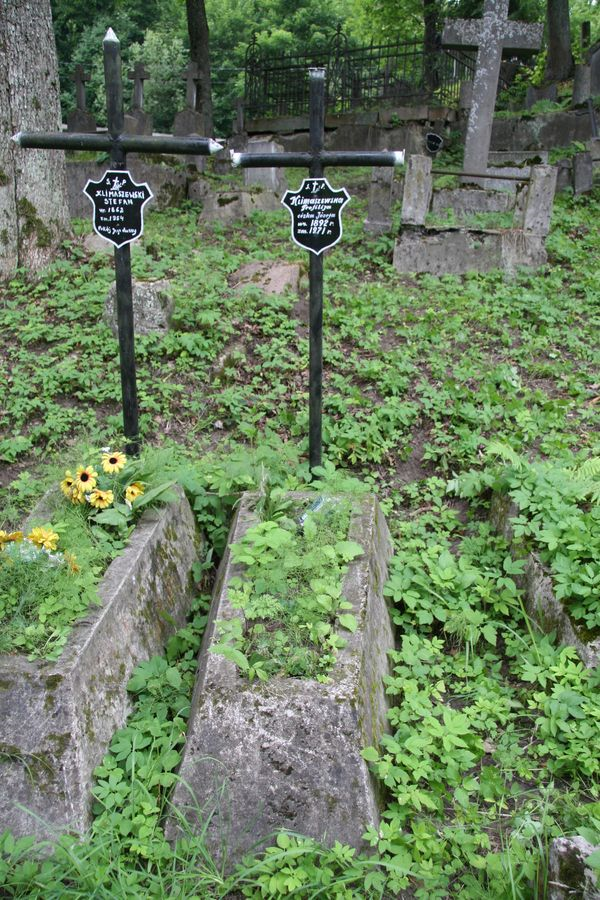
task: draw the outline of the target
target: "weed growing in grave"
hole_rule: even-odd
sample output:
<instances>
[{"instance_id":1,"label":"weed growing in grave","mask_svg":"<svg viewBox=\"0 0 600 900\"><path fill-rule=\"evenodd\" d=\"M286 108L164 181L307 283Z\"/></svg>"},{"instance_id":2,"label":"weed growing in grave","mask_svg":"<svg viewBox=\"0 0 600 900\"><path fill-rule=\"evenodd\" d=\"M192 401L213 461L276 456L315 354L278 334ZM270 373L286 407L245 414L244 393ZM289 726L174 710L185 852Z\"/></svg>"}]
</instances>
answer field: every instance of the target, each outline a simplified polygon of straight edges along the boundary
<instances>
[{"instance_id":1,"label":"weed growing in grave","mask_svg":"<svg viewBox=\"0 0 600 900\"><path fill-rule=\"evenodd\" d=\"M276 506L270 517L250 527L239 542L230 546L232 562L245 565L244 575L230 579L229 602L238 614L217 623L217 642L210 650L233 661L247 678L265 680L274 675L312 678L326 682L328 672L335 662L336 652L347 643L336 631L340 627L351 633L357 629L357 619L350 611L353 605L343 598L342 585L348 563L362 553L361 545L347 538L352 510L351 502L322 497L304 509L287 501L282 506L274 492L269 499Z\"/></svg>"}]
</instances>

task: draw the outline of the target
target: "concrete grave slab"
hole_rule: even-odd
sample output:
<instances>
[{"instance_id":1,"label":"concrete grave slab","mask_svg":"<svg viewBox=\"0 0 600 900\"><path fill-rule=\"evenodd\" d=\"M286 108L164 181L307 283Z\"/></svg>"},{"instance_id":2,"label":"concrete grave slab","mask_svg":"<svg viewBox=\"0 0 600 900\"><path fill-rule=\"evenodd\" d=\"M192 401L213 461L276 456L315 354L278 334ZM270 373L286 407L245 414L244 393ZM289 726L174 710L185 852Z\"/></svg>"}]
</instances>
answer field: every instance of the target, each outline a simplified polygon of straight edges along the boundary
<instances>
[{"instance_id":1,"label":"concrete grave slab","mask_svg":"<svg viewBox=\"0 0 600 900\"><path fill-rule=\"evenodd\" d=\"M489 165L493 167L501 167L508 166L519 167L525 164L529 165L536 164L547 164L549 157L549 151L545 150L517 151L510 150L500 151L489 151L488 159Z\"/></svg>"},{"instance_id":2,"label":"concrete grave slab","mask_svg":"<svg viewBox=\"0 0 600 900\"><path fill-rule=\"evenodd\" d=\"M376 499L363 497L360 510L351 523L350 537L362 544L365 554L351 563L342 588L360 624L340 653L327 685L307 679L273 678L265 683L244 681L231 661L206 651L215 641L215 620L233 616L227 597L230 578L243 572L243 567L232 564L227 550L218 574L209 621L202 649L186 743L173 802L195 830L205 830L206 845L218 856L223 846L229 847L228 863L232 863L252 847L269 844L268 834L280 828L297 831L330 844L337 840L362 849L365 825L379 822L378 790L360 753L362 748L377 742L386 728L387 703L382 677L388 672L387 651L393 648L393 637L383 590L392 548L387 526ZM255 518L252 495L244 495L230 532L229 544L239 541ZM169 832L173 839L178 833L174 821ZM216 811L208 822L205 814L208 809Z\"/></svg>"},{"instance_id":3,"label":"concrete grave slab","mask_svg":"<svg viewBox=\"0 0 600 900\"><path fill-rule=\"evenodd\" d=\"M163 508L144 512L123 554L111 563L99 587L101 606L90 609L82 621L75 625L58 661L30 661L23 655L0 655L0 785L0 832L10 828L16 836L33 835L42 840L53 836L54 832L67 830L82 834L91 823L92 772L100 763L116 730L124 725L131 708L126 686L137 663L163 651L165 641L184 623L195 592L190 573L201 547L194 516L181 490L177 500ZM46 521L49 512L47 500L39 518L35 513L28 520L31 524Z\"/></svg>"},{"instance_id":4,"label":"concrete grave slab","mask_svg":"<svg viewBox=\"0 0 600 900\"><path fill-rule=\"evenodd\" d=\"M525 593L525 604L527 612L544 633L556 632L558 643L575 647L585 667L592 668L600 664L600 638L590 639L584 628L568 614L568 610L555 596L551 579L545 570L538 555L534 553L528 553L524 576L517 576L517 582ZM494 529L504 537L509 544L513 544L514 536L510 520L519 514L518 507L506 496L497 494L493 496L490 511L490 520Z\"/></svg>"},{"instance_id":5,"label":"concrete grave slab","mask_svg":"<svg viewBox=\"0 0 600 900\"><path fill-rule=\"evenodd\" d=\"M134 330L136 334L164 333L169 330L174 304L168 279L152 282L133 282L132 287ZM116 299L116 285L112 284L110 288L105 303L103 318L117 338L118 334Z\"/></svg>"}]
</instances>

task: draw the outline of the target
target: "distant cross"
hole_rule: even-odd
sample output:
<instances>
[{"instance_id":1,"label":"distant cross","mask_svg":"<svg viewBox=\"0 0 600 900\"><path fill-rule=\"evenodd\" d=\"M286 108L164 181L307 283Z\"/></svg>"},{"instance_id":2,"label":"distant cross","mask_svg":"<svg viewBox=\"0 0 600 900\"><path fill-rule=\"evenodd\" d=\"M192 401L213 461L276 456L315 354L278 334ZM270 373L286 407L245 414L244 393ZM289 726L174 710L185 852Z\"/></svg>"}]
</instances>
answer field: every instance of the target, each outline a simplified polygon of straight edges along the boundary
<instances>
[{"instance_id":1,"label":"distant cross","mask_svg":"<svg viewBox=\"0 0 600 900\"><path fill-rule=\"evenodd\" d=\"M128 152L143 152L175 154L206 155L217 152L223 148L216 141L201 137L161 137L128 135L123 133L124 119L120 44L113 30L109 28L103 41L108 130L106 134L18 132L13 139L21 148L69 150L96 150L110 153L110 170L123 170L126 183L131 180L126 168L126 156ZM124 430L128 452L136 454L139 450L138 407L135 362L130 243L124 243L114 249L117 309Z\"/></svg>"},{"instance_id":2,"label":"distant cross","mask_svg":"<svg viewBox=\"0 0 600 900\"><path fill-rule=\"evenodd\" d=\"M508 20L509 0L485 0L483 18L479 20L449 19L445 21L442 39L442 46L453 48L477 49L476 69L473 86L473 97L469 117L465 148L463 171L471 175L484 175L486 171L498 82L503 51L535 51L541 46L543 25L512 21Z\"/></svg>"},{"instance_id":3,"label":"distant cross","mask_svg":"<svg viewBox=\"0 0 600 900\"><path fill-rule=\"evenodd\" d=\"M75 82L76 98L76 103L77 109L83 112L86 111L86 94L85 83L90 81L90 75L85 73L82 65L77 65L74 70L73 81Z\"/></svg>"},{"instance_id":4,"label":"distant cross","mask_svg":"<svg viewBox=\"0 0 600 900\"><path fill-rule=\"evenodd\" d=\"M197 98L197 83L199 76L197 63L190 61L182 74L182 78L186 81L186 107L192 110L196 110Z\"/></svg>"},{"instance_id":5,"label":"distant cross","mask_svg":"<svg viewBox=\"0 0 600 900\"><path fill-rule=\"evenodd\" d=\"M294 240L309 251L309 462L311 470L321 465L322 451L322 383L323 361L322 337L323 301L323 250L337 242L341 236L341 217L339 221L339 230L331 239L320 240L331 224L336 225L333 211L337 205L339 213L349 198L345 190L333 191L323 177L325 166L395 166L404 163L404 152L384 151L324 151L325 87L325 70L321 68L309 69L310 111L310 152L254 153L231 153L232 165L244 167L308 167L311 181L306 178L299 192L287 192L282 201L292 214ZM309 213L311 201L315 212ZM319 201L319 194L325 198L323 202Z\"/></svg>"},{"instance_id":6,"label":"distant cross","mask_svg":"<svg viewBox=\"0 0 600 900\"><path fill-rule=\"evenodd\" d=\"M135 109L143 110L144 100L144 81L150 77L143 63L138 61L128 75L129 80L134 80L132 108Z\"/></svg>"}]
</instances>

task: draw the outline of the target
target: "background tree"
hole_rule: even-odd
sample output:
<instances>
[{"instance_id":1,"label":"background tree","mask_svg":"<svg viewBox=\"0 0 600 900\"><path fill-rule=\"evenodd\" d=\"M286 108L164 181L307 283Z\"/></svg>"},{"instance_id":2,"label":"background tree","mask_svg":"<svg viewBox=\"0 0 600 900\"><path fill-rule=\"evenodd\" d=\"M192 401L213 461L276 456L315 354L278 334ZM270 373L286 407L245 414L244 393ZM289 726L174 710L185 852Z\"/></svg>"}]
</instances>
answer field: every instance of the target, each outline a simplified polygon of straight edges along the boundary
<instances>
[{"instance_id":1,"label":"background tree","mask_svg":"<svg viewBox=\"0 0 600 900\"><path fill-rule=\"evenodd\" d=\"M547 82L557 82L566 80L572 75L574 64L571 48L570 17L569 4L568 0L547 0L546 22L547 26L547 55L544 76Z\"/></svg>"},{"instance_id":2,"label":"background tree","mask_svg":"<svg viewBox=\"0 0 600 900\"><path fill-rule=\"evenodd\" d=\"M36 271L49 262L57 246L69 228L64 161L64 155L56 151L26 150L18 148L10 138L17 131L58 131L61 123L57 61L49 0L0 0L0 276L9 277L18 265Z\"/></svg>"},{"instance_id":3,"label":"background tree","mask_svg":"<svg viewBox=\"0 0 600 900\"><path fill-rule=\"evenodd\" d=\"M199 76L199 108L202 114L204 123L203 134L208 135L213 135L213 117L210 50L209 37L209 28L204 0L186 0L187 23L189 39L190 59L197 64Z\"/></svg>"}]
</instances>

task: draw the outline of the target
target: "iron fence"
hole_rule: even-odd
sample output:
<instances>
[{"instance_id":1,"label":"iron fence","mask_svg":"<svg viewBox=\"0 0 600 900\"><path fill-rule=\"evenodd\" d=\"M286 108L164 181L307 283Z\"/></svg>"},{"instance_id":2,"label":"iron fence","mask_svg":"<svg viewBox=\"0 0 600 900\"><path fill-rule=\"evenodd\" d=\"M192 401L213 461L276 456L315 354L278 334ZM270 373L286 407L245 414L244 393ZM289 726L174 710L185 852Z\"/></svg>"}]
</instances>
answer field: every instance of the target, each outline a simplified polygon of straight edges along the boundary
<instances>
[{"instance_id":1,"label":"iron fence","mask_svg":"<svg viewBox=\"0 0 600 900\"><path fill-rule=\"evenodd\" d=\"M331 42L323 51L308 54L286 53L276 55L263 53L254 38L246 53L244 106L246 116L252 118L307 114L309 102L308 69L312 67L326 68L326 105L328 113L340 113L382 105L411 105L434 102L445 106L458 102L461 81L473 79L476 53L444 49L426 50L422 42L396 42L357 48L350 46L343 32L338 28Z\"/></svg>"}]
</instances>

